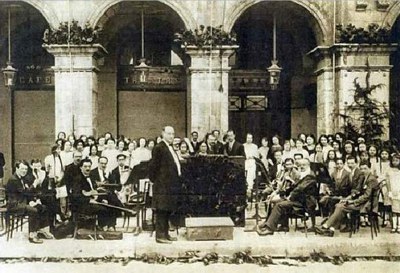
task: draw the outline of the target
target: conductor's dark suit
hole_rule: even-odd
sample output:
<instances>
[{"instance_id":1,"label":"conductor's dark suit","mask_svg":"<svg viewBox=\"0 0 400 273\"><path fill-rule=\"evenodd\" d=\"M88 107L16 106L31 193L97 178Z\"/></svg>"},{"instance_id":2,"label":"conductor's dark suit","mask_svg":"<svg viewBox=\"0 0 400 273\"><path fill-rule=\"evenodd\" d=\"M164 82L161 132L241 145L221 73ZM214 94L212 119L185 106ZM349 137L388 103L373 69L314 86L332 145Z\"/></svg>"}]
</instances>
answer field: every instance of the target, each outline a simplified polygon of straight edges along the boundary
<instances>
[{"instance_id":1,"label":"conductor's dark suit","mask_svg":"<svg viewBox=\"0 0 400 273\"><path fill-rule=\"evenodd\" d=\"M153 184L153 206L156 210L156 238L161 239L168 239L168 229L169 231L168 221L170 214L177 209L179 195L180 197L181 187L178 166L174 159L172 152L167 145L169 145L164 141L160 141L154 148L152 152L152 158L149 163L149 177Z\"/></svg>"}]
</instances>

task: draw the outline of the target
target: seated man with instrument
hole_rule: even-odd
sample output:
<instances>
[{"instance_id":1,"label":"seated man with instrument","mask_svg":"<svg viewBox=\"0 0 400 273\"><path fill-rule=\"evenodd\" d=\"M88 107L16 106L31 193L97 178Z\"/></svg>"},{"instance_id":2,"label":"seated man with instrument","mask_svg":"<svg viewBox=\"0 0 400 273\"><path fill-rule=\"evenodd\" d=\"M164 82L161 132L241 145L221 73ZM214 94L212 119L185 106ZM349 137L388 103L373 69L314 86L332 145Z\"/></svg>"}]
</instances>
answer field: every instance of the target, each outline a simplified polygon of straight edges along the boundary
<instances>
[{"instance_id":1,"label":"seated man with instrument","mask_svg":"<svg viewBox=\"0 0 400 273\"><path fill-rule=\"evenodd\" d=\"M371 167L371 163L367 160L362 160L359 165L360 170L363 176L363 179L357 189L357 191L353 191L353 193L347 197L340 200L336 205L334 212L322 226L316 228L317 233L326 236L334 236L335 229L340 227L347 214L353 211L357 211L364 212L368 209L372 209L373 211L377 211L378 203L378 193L379 185L376 176L372 174ZM341 229L341 232L350 232L349 228ZM371 196L373 200L373 208L371 208Z\"/></svg>"},{"instance_id":2,"label":"seated man with instrument","mask_svg":"<svg viewBox=\"0 0 400 273\"><path fill-rule=\"evenodd\" d=\"M111 204L114 199L109 200L109 194L103 188L98 188L95 182L91 180L90 175L91 167L92 163L90 159L83 159L80 164L81 172L80 176L76 176L73 185L71 199L71 204L73 213L80 213L90 215L97 214L99 227L104 230L108 227L108 230L114 230L115 232L116 219L119 214L118 210L120 207Z\"/></svg>"},{"instance_id":3,"label":"seated man with instrument","mask_svg":"<svg viewBox=\"0 0 400 273\"><path fill-rule=\"evenodd\" d=\"M272 210L271 215L267 219L267 221L257 227L257 233L262 236L267 235L272 235L277 229L279 222L281 225L281 230L288 231L288 218L293 212L300 211L310 211L315 209L316 203L317 188L316 183L316 178L310 167L310 161L307 159L303 159L299 162L300 172L299 182L295 184L288 197L276 204Z\"/></svg>"},{"instance_id":4,"label":"seated man with instrument","mask_svg":"<svg viewBox=\"0 0 400 273\"><path fill-rule=\"evenodd\" d=\"M109 177L109 184L114 186L115 193L116 193L119 199L122 203L127 203L128 198L129 196L132 192L132 183L128 183L130 177L131 171L131 170L127 164L126 166L126 155L124 154L119 154L117 157L118 166L112 170L112 171Z\"/></svg>"},{"instance_id":5,"label":"seated man with instrument","mask_svg":"<svg viewBox=\"0 0 400 273\"><path fill-rule=\"evenodd\" d=\"M24 161L18 161L15 165L15 173L10 177L6 186L7 209L9 213L12 213L18 215L27 215L29 218L29 242L38 244L44 242L38 237L41 236L45 239L52 239L53 237L42 229L48 226L48 220L46 208L41 202L41 200L35 196L34 192L35 190L32 184L27 183L26 178L28 171L28 163Z\"/></svg>"},{"instance_id":6,"label":"seated man with instrument","mask_svg":"<svg viewBox=\"0 0 400 273\"><path fill-rule=\"evenodd\" d=\"M267 205L272 203L276 203L286 198L298 182L300 178L300 173L294 165L294 160L291 158L286 158L284 162L284 169L278 176L274 181L276 188L274 192L267 198Z\"/></svg>"}]
</instances>

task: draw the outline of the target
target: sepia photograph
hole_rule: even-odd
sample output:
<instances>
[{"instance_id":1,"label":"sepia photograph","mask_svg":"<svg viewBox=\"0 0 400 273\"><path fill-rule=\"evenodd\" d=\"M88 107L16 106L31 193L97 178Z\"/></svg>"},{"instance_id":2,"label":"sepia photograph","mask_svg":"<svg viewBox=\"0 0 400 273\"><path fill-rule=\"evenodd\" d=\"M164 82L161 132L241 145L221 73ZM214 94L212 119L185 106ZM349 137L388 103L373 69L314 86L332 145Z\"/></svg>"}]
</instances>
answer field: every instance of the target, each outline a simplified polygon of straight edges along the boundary
<instances>
[{"instance_id":1,"label":"sepia photograph","mask_svg":"<svg viewBox=\"0 0 400 273\"><path fill-rule=\"evenodd\" d=\"M400 0L0 0L0 272L14 273L207 272L234 273L327 272L398 273L400 264Z\"/></svg>"}]
</instances>

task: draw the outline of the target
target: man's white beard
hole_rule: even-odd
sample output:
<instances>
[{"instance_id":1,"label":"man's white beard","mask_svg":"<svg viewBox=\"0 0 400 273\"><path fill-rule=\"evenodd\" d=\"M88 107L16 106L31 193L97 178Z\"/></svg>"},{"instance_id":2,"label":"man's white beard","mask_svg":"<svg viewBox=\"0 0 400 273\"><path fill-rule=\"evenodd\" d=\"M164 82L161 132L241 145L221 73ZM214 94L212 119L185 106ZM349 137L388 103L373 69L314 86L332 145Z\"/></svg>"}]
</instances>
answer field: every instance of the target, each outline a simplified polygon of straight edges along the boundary
<instances>
[{"instance_id":1,"label":"man's white beard","mask_svg":"<svg viewBox=\"0 0 400 273\"><path fill-rule=\"evenodd\" d=\"M306 176L310 174L311 170L310 168L309 168L304 171L305 172L300 171L300 179L302 179Z\"/></svg>"}]
</instances>

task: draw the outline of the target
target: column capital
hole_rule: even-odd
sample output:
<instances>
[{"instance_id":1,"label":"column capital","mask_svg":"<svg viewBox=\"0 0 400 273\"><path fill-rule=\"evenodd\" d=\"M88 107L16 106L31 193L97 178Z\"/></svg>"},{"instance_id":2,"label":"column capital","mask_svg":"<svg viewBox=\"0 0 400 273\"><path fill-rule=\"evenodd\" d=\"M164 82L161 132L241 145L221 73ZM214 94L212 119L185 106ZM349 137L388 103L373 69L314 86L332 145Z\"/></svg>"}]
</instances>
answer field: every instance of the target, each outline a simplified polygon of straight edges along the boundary
<instances>
[{"instance_id":1,"label":"column capital","mask_svg":"<svg viewBox=\"0 0 400 273\"><path fill-rule=\"evenodd\" d=\"M204 72L209 71L210 68L215 70L215 72L227 72L230 70L228 58L240 47L236 45L223 45L221 46L206 47L188 46L182 46L182 48L185 52L191 59L189 71L194 72Z\"/></svg>"},{"instance_id":2,"label":"column capital","mask_svg":"<svg viewBox=\"0 0 400 273\"><path fill-rule=\"evenodd\" d=\"M104 57L108 52L102 45L98 44L94 44L90 45L86 44L80 45L54 44L44 45L43 46L46 50L55 57L55 65L52 67L55 72L98 72L98 60Z\"/></svg>"},{"instance_id":3,"label":"column capital","mask_svg":"<svg viewBox=\"0 0 400 273\"><path fill-rule=\"evenodd\" d=\"M44 44L43 46L48 52L56 57L67 56L65 55L82 56L91 56L97 58L103 57L104 55L108 54L107 50L100 44L84 44L80 45L56 44Z\"/></svg>"}]
</instances>

